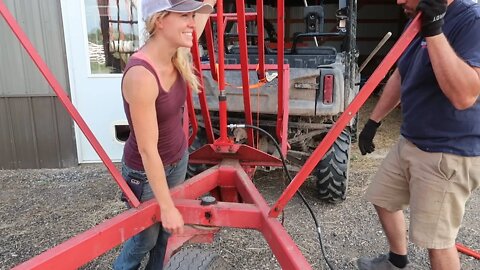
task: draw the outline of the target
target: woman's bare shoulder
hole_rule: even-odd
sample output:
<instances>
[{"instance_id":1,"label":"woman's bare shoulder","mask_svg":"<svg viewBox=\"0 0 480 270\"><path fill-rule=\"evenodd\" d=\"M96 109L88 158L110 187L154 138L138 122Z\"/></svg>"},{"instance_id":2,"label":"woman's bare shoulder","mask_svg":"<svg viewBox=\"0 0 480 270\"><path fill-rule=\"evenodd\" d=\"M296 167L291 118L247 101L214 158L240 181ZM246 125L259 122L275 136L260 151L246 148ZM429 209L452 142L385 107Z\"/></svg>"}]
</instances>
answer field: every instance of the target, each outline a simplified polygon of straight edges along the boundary
<instances>
[{"instance_id":1,"label":"woman's bare shoulder","mask_svg":"<svg viewBox=\"0 0 480 270\"><path fill-rule=\"evenodd\" d=\"M150 100L155 99L158 95L158 88L156 80L153 74L143 66L132 66L124 76L123 81L122 90L125 97L129 102L134 100L143 100L141 99Z\"/></svg>"}]
</instances>

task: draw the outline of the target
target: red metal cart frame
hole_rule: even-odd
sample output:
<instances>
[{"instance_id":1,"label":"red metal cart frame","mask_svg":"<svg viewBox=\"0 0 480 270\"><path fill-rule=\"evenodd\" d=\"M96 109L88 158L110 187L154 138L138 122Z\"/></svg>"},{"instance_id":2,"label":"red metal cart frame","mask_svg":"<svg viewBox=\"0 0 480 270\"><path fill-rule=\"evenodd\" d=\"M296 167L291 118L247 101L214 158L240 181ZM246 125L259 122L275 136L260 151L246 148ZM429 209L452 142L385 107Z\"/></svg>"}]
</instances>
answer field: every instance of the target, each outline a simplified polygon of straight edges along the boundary
<instances>
[{"instance_id":1,"label":"red metal cart frame","mask_svg":"<svg viewBox=\"0 0 480 270\"><path fill-rule=\"evenodd\" d=\"M283 154L287 149L287 143L289 67L284 65L283 42L278 42L278 65L264 65L264 50L259 50L259 65L248 65L246 31L239 31L241 65L224 65L223 52L223 38L224 24L227 19L236 19L240 29L245 29L246 20L257 20L259 27L259 47L263 49L263 8L259 8L255 14L246 14L243 0L236 0L238 14L223 14L223 4L221 0L217 4L217 14L211 17L216 20L218 33L218 69L214 58L212 29L208 23L206 30L212 75L218 80L220 93L219 107L220 113L220 138L214 138L205 95L200 93L199 98L209 143L190 156L193 162L217 164L187 181L182 185L171 190L172 197L186 224L210 226L214 230L205 230L187 226L184 234L172 237L169 241L167 256L186 241L207 242L213 241L213 234L221 227L231 227L257 230L262 233L277 259L283 269L312 269L285 229L277 219L278 216L347 124L356 113L419 31L419 18L415 19L366 83L358 94L274 205L270 207L252 182L251 178L256 166L281 166L281 160L255 149L252 131L248 131L248 145L236 145L227 137L227 111L224 74L224 69L238 69L242 72L246 124L252 124L248 71L256 69L260 80L264 79L267 70L278 70L278 102L277 137L281 144ZM0 0L0 12L12 30L59 98L63 105L87 138L129 201L133 208L15 267L14 269L70 269L77 268L98 257L154 223L160 221L159 208L155 200L140 204L122 178L120 174L70 100L3 2ZM277 7L278 40L284 40L284 0L278 0ZM193 133L190 137L190 144L198 128L193 108L192 97L189 92L187 106ZM197 199L208 191L219 199L216 204L204 206ZM200 64L197 51L193 49L195 64L198 70L202 68ZM479 254L462 246L459 250L473 256ZM257 7L263 7L263 0L257 0Z\"/></svg>"}]
</instances>

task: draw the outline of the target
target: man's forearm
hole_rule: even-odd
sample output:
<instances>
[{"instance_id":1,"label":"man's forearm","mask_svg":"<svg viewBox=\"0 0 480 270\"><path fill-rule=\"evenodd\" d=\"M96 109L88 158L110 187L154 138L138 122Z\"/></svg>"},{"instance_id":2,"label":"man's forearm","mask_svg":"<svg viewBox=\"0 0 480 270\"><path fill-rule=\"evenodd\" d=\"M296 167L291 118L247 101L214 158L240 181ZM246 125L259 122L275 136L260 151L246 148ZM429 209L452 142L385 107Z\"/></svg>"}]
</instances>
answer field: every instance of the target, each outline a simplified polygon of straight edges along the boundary
<instances>
[{"instance_id":1,"label":"man's forearm","mask_svg":"<svg viewBox=\"0 0 480 270\"><path fill-rule=\"evenodd\" d=\"M430 59L438 84L443 92L453 105L458 109L465 109L471 107L477 99L480 92L480 76L475 70L460 58L458 56L453 49L444 35L438 35L426 38L428 51Z\"/></svg>"},{"instance_id":2,"label":"man's forearm","mask_svg":"<svg viewBox=\"0 0 480 270\"><path fill-rule=\"evenodd\" d=\"M381 96L374 109L371 114L370 118L376 122L380 122L384 118L399 104L400 100L400 86L401 80L399 72L397 68L388 80L384 88Z\"/></svg>"}]
</instances>

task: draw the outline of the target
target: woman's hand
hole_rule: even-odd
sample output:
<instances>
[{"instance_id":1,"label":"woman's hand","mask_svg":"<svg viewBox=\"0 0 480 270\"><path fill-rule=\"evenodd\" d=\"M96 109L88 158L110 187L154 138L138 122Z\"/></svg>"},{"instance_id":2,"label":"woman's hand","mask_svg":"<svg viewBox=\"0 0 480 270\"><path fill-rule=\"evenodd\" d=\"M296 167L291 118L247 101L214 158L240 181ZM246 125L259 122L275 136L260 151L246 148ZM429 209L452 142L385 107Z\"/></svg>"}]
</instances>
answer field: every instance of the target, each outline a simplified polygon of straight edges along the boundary
<instances>
[{"instance_id":1,"label":"woman's hand","mask_svg":"<svg viewBox=\"0 0 480 270\"><path fill-rule=\"evenodd\" d=\"M213 6L211 7L215 7L217 1L215 0L204 0L204 3L208 3L209 4Z\"/></svg>"},{"instance_id":2,"label":"woman's hand","mask_svg":"<svg viewBox=\"0 0 480 270\"><path fill-rule=\"evenodd\" d=\"M166 231L172 234L182 234L184 229L184 224L183 217L175 206L171 206L173 207L166 208L161 210L161 219L162 225Z\"/></svg>"},{"instance_id":3,"label":"woman's hand","mask_svg":"<svg viewBox=\"0 0 480 270\"><path fill-rule=\"evenodd\" d=\"M197 40L200 38L203 32L207 21L210 15L211 14L203 14L197 13L195 16L195 29L197 36ZM215 7L217 1L215 0L204 0L203 3L211 5L213 7Z\"/></svg>"}]
</instances>

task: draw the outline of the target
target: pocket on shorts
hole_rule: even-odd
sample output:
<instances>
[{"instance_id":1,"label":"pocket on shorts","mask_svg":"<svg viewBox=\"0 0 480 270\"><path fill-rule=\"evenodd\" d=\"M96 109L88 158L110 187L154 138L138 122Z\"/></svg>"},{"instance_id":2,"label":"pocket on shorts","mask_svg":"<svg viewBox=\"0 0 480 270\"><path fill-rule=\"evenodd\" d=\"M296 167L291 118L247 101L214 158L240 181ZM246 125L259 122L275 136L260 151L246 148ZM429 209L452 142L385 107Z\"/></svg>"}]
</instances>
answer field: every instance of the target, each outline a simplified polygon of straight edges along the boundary
<instances>
[{"instance_id":1,"label":"pocket on shorts","mask_svg":"<svg viewBox=\"0 0 480 270\"><path fill-rule=\"evenodd\" d=\"M480 187L480 156L478 157L470 157L471 163L469 170L469 187L471 192L475 191L476 189Z\"/></svg>"},{"instance_id":2,"label":"pocket on shorts","mask_svg":"<svg viewBox=\"0 0 480 270\"><path fill-rule=\"evenodd\" d=\"M456 171L458 167L458 161L455 155L448 154L444 153L440 153L440 161L439 159L437 168L439 172L444 178L445 180L449 181L453 178L454 178L457 172Z\"/></svg>"},{"instance_id":3,"label":"pocket on shorts","mask_svg":"<svg viewBox=\"0 0 480 270\"><path fill-rule=\"evenodd\" d=\"M146 181L141 179L137 179L129 177L126 179L127 184L130 188L135 196L138 200L141 200L143 193L144 187L146 183ZM121 200L125 202L127 202L127 200L125 194L122 192Z\"/></svg>"}]
</instances>

